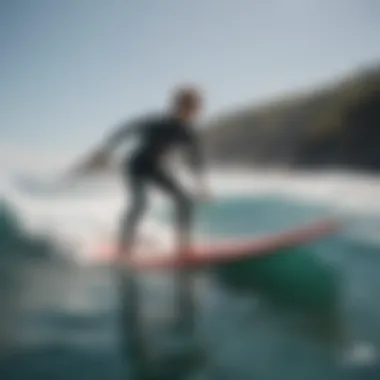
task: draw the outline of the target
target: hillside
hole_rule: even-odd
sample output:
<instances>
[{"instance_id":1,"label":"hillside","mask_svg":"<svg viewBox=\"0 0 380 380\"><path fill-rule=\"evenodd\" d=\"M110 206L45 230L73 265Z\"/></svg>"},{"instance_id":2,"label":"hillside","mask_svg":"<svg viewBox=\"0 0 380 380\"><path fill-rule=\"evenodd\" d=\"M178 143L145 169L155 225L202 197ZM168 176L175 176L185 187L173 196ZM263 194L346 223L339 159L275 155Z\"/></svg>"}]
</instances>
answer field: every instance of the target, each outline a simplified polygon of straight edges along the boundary
<instances>
[{"instance_id":1,"label":"hillside","mask_svg":"<svg viewBox=\"0 0 380 380\"><path fill-rule=\"evenodd\" d=\"M296 167L319 168L329 166L374 171L380 170L380 66L355 73L340 82L306 94L285 97L262 106L247 108L221 116L213 121L205 133L206 149L211 160L219 164L236 165L276 165Z\"/></svg>"}]
</instances>

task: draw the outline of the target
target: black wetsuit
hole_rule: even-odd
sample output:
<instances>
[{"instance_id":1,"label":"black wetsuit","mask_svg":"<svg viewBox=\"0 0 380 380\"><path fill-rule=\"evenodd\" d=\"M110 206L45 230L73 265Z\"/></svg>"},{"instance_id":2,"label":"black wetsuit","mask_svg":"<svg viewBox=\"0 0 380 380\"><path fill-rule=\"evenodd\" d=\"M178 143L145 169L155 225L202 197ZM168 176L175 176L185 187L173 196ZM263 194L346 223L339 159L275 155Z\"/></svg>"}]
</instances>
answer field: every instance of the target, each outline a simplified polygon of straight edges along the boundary
<instances>
[{"instance_id":1,"label":"black wetsuit","mask_svg":"<svg viewBox=\"0 0 380 380\"><path fill-rule=\"evenodd\" d=\"M122 247L132 244L137 224L146 210L147 188L152 185L158 187L166 193L175 201L177 210L177 227L180 233L189 233L192 210L192 200L175 179L170 176L165 167L164 160L173 148L182 148L187 150L189 163L194 171L199 171L204 166L198 136L191 126L172 116L154 116L135 123L131 127L122 129L113 136L110 141L111 145L118 143L126 134L135 133L141 138L139 146L125 161L125 173L132 196L130 209L127 213L123 224L121 241Z\"/></svg>"}]
</instances>

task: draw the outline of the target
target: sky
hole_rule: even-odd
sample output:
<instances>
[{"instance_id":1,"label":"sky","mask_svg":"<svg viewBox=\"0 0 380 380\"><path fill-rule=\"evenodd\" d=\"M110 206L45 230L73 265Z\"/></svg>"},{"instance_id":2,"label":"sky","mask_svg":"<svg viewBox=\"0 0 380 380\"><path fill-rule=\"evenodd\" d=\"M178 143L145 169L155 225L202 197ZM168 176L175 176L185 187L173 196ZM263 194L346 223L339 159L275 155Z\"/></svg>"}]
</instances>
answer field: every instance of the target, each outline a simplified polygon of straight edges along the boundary
<instances>
[{"instance_id":1,"label":"sky","mask_svg":"<svg viewBox=\"0 0 380 380\"><path fill-rule=\"evenodd\" d=\"M204 88L208 97L207 110L208 115L240 105L256 103L273 96L323 83L363 65L380 62L379 24L380 2L376 0L63 0L0 0L0 168L17 162L23 166L34 161L42 165L57 160L64 162L97 143L110 128L120 121L164 106L170 89L179 83L186 82L196 83Z\"/></svg>"}]
</instances>

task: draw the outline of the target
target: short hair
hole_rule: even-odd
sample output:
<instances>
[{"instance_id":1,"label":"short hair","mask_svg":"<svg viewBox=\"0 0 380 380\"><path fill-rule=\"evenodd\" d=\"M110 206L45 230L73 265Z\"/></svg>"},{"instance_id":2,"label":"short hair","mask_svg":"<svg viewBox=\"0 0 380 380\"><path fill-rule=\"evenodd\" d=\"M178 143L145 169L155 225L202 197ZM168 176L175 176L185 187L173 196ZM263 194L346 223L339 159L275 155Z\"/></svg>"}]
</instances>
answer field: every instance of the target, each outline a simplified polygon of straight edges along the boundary
<instances>
[{"instance_id":1,"label":"short hair","mask_svg":"<svg viewBox=\"0 0 380 380\"><path fill-rule=\"evenodd\" d=\"M174 108L177 109L192 107L196 106L202 102L202 94L200 89L195 86L187 85L185 86L181 86L176 88L173 92L171 101Z\"/></svg>"}]
</instances>

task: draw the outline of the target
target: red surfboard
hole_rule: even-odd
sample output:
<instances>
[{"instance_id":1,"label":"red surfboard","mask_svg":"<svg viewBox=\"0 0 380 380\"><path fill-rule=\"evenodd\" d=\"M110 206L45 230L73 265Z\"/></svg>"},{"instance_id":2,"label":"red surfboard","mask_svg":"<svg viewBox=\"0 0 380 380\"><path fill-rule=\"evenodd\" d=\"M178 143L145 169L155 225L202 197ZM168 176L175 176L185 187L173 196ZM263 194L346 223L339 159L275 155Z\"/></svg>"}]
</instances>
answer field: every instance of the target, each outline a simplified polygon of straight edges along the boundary
<instances>
[{"instance_id":1,"label":"red surfboard","mask_svg":"<svg viewBox=\"0 0 380 380\"><path fill-rule=\"evenodd\" d=\"M340 223L335 220L328 219L317 222L301 228L297 228L283 233L272 234L239 243L220 243L207 246L194 246L190 252L181 252L177 254L167 252L157 253L153 257L151 253L142 254L128 260L129 265L138 270L159 270L179 268L192 268L203 267L224 262L229 262L271 254L290 248L314 242L335 234L340 230Z\"/></svg>"}]
</instances>

